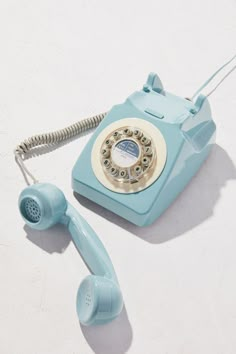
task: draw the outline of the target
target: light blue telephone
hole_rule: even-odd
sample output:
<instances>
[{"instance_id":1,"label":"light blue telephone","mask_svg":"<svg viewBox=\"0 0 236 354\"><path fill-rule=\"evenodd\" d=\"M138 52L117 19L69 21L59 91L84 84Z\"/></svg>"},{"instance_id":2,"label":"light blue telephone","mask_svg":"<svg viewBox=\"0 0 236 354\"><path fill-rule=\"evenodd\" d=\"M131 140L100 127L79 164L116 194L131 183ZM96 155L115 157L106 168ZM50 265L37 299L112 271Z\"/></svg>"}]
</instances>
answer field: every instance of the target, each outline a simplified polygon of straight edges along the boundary
<instances>
[{"instance_id":1,"label":"light blue telephone","mask_svg":"<svg viewBox=\"0 0 236 354\"><path fill-rule=\"evenodd\" d=\"M87 223L66 200L62 192L56 187L50 184L40 184L25 165L24 159L28 152L40 145L53 145L77 135L88 129L98 127L81 154L73 169L72 178L73 189L77 192L139 226L151 224L164 211L183 189L200 167L208 155L215 141L216 126L212 119L209 103L207 98L236 67L235 65L206 96L200 92L226 67L235 60L236 55L211 76L190 99L181 98L165 91L159 77L155 74L151 73L141 91L135 92L123 104L114 106L110 111L78 122L64 129L50 133L36 135L23 141L15 150L15 156L28 184L30 179L34 183L22 192L19 199L19 209L25 221L31 228L44 230L59 222L67 226L82 257L94 275L88 276L80 285L77 298L77 310L80 321L86 325L105 323L115 318L121 312L123 305L122 297L115 272L109 257L98 237Z\"/></svg>"},{"instance_id":2,"label":"light blue telephone","mask_svg":"<svg viewBox=\"0 0 236 354\"><path fill-rule=\"evenodd\" d=\"M215 124L212 119L209 103L205 96L200 95L195 103L164 91L162 84L156 74L150 74L147 81L142 90L134 93L122 104L113 107L103 120L85 147L76 163L72 173L73 189L78 193L88 198L137 225L142 226L153 223L178 195L196 172L208 155L215 140Z\"/></svg>"},{"instance_id":3,"label":"light blue telephone","mask_svg":"<svg viewBox=\"0 0 236 354\"><path fill-rule=\"evenodd\" d=\"M149 225L157 219L173 201L184 188L198 170L208 155L215 141L216 126L212 118L209 102L207 98L216 88L235 68L235 56L211 76L209 80L189 99L182 98L165 91L159 77L153 73L149 75L147 81L141 90L134 93L122 104L114 106L105 117L82 152L73 169L72 178L73 189L78 193L112 211L122 217L139 226ZM204 87L208 85L217 74L230 63L234 63L233 67L214 89L205 96L200 93Z\"/></svg>"}]
</instances>

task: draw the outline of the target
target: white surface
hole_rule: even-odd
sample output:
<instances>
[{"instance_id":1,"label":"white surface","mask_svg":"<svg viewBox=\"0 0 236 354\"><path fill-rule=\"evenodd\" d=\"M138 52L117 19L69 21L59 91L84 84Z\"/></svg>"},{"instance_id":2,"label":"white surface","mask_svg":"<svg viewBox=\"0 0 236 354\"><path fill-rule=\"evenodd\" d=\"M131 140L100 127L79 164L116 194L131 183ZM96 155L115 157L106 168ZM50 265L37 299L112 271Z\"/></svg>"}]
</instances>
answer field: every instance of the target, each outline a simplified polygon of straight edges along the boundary
<instances>
[{"instance_id":1,"label":"white surface","mask_svg":"<svg viewBox=\"0 0 236 354\"><path fill-rule=\"evenodd\" d=\"M60 127L86 116L109 109L113 104L121 102L132 92L141 87L150 71L157 71L168 91L189 97L209 75L235 52L236 24L236 4L234 0L170 1L121 1L9 0L0 2L0 128L1 196L0 277L1 281L0 300L0 354L90 354L121 354L126 352L134 354L234 354L236 350L236 287L235 283L236 265L235 171L236 147L235 91L236 73L232 74L211 97L212 110L218 128L217 145L208 160L195 178L169 210L151 227L145 229L137 228L84 200L81 206L73 196L70 184L71 168L89 136L85 136L51 153L29 160L27 164L39 178L55 183L62 188L68 198L97 231L109 252L117 272L125 299L126 311L112 324L98 328L80 328L75 309L75 299L77 288L87 271L65 230L58 228L43 233L35 232L25 228L17 209L17 196L25 185L21 174L13 159L12 151L17 142L32 134Z\"/></svg>"}]
</instances>

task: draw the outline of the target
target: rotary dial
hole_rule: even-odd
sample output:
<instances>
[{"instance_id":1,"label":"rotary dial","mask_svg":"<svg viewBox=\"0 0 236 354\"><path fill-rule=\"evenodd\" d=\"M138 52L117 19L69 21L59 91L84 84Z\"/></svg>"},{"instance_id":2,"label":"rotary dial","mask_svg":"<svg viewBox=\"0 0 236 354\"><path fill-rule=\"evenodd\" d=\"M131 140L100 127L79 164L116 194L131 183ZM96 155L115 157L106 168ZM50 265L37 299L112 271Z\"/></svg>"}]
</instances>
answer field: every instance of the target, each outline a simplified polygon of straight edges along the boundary
<instances>
[{"instance_id":1,"label":"rotary dial","mask_svg":"<svg viewBox=\"0 0 236 354\"><path fill-rule=\"evenodd\" d=\"M156 152L151 137L142 130L134 127L124 126L110 133L103 142L100 152L100 159L104 172L111 179L123 183L134 183L139 181L142 177L147 176L149 171L156 162Z\"/></svg>"}]
</instances>

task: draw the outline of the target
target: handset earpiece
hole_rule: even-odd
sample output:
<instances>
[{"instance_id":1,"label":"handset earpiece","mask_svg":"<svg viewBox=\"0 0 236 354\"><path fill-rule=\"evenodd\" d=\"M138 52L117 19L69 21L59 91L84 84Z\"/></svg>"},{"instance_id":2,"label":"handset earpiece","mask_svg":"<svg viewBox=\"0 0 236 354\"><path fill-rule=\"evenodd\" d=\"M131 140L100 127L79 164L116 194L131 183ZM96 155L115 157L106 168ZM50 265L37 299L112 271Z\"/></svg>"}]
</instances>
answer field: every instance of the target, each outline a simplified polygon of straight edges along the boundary
<instances>
[{"instance_id":1,"label":"handset earpiece","mask_svg":"<svg viewBox=\"0 0 236 354\"><path fill-rule=\"evenodd\" d=\"M75 244L79 251L83 259L93 273L85 278L80 285L77 294L77 312L81 323L85 325L102 324L110 321L119 315L123 307L123 301L122 296L114 269L110 259L103 245L91 227L67 201L62 191L52 184L38 183L24 189L20 195L19 200L19 209L27 225L34 229L41 230L45 230L58 223L61 223L67 226Z\"/></svg>"}]
</instances>

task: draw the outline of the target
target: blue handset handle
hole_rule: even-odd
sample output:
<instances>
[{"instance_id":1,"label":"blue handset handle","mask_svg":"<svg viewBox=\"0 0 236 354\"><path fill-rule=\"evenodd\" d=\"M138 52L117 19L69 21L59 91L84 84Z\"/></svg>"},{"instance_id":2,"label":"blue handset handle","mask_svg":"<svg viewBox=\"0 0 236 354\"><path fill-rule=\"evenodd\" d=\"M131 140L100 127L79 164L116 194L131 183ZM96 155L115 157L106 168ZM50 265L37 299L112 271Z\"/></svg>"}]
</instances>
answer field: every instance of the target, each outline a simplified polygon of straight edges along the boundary
<instances>
[{"instance_id":1,"label":"blue handset handle","mask_svg":"<svg viewBox=\"0 0 236 354\"><path fill-rule=\"evenodd\" d=\"M62 223L66 224L76 246L83 259L93 274L97 275L104 276L117 282L117 278L111 260L102 243L95 232L82 216L78 212L73 206L68 203L68 206L65 215L65 219Z\"/></svg>"}]
</instances>

